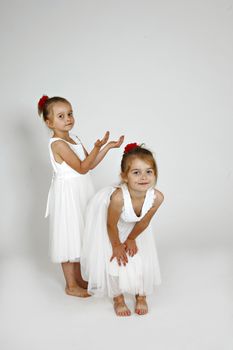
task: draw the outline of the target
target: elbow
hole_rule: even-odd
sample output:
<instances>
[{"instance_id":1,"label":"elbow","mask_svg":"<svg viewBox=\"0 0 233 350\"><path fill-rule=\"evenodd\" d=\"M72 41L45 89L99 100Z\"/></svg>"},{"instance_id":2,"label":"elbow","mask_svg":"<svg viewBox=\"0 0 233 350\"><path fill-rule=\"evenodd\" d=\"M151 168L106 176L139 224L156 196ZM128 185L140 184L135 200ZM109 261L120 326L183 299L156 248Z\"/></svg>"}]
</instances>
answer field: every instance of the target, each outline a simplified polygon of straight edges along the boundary
<instances>
[{"instance_id":1,"label":"elbow","mask_svg":"<svg viewBox=\"0 0 233 350\"><path fill-rule=\"evenodd\" d=\"M115 231L115 225L110 222L107 222L107 230L108 234Z\"/></svg>"},{"instance_id":2,"label":"elbow","mask_svg":"<svg viewBox=\"0 0 233 350\"><path fill-rule=\"evenodd\" d=\"M111 223L107 222L107 230L108 232L111 231L112 227Z\"/></svg>"}]
</instances>

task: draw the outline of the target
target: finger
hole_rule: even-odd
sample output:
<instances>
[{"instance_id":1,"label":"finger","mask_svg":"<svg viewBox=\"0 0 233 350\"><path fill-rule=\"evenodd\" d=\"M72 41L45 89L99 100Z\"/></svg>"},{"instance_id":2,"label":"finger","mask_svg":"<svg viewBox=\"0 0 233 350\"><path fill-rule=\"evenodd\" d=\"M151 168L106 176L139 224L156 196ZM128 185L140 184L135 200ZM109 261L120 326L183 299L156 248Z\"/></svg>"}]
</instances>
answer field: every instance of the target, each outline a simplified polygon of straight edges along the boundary
<instances>
[{"instance_id":1,"label":"finger","mask_svg":"<svg viewBox=\"0 0 233 350\"><path fill-rule=\"evenodd\" d=\"M122 256L121 259L124 266L126 266L127 261L126 260L124 256Z\"/></svg>"},{"instance_id":2,"label":"finger","mask_svg":"<svg viewBox=\"0 0 233 350\"><path fill-rule=\"evenodd\" d=\"M128 260L127 255L125 254L124 253L124 258L127 264Z\"/></svg>"},{"instance_id":3,"label":"finger","mask_svg":"<svg viewBox=\"0 0 233 350\"><path fill-rule=\"evenodd\" d=\"M120 137L118 143L119 141L119 145L120 145L123 143L124 139L124 135L123 135L121 136Z\"/></svg>"},{"instance_id":4,"label":"finger","mask_svg":"<svg viewBox=\"0 0 233 350\"><path fill-rule=\"evenodd\" d=\"M95 146L99 147L101 145L101 141L99 139L95 142Z\"/></svg>"},{"instance_id":5,"label":"finger","mask_svg":"<svg viewBox=\"0 0 233 350\"><path fill-rule=\"evenodd\" d=\"M108 132L110 131L107 131L104 136L102 140L102 141L106 143L109 138L110 133Z\"/></svg>"}]
</instances>

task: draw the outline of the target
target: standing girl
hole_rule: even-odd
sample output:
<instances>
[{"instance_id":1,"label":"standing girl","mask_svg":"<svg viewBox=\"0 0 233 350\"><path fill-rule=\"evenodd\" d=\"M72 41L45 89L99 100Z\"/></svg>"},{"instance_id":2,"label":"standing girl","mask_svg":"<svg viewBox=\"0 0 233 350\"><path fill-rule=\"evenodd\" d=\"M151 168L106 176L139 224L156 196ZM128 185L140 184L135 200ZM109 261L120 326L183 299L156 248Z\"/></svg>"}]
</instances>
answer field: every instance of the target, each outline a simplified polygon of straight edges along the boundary
<instances>
[{"instance_id":1,"label":"standing girl","mask_svg":"<svg viewBox=\"0 0 233 350\"><path fill-rule=\"evenodd\" d=\"M107 295L113 298L115 311L118 316L129 316L131 312L125 303L123 292L135 295L136 299L135 312L140 315L148 313L148 308L145 295L151 294L155 286L160 284L160 273L154 241L152 228L150 224L152 218L163 201L163 194L155 189L157 177L157 166L152 154L149 150L136 144L128 144L125 149L121 164L121 172L122 184L117 187L108 187L99 191L89 203L86 214L86 226L81 257L81 266L84 277L88 280L88 292L97 296Z\"/></svg>"},{"instance_id":2,"label":"standing girl","mask_svg":"<svg viewBox=\"0 0 233 350\"><path fill-rule=\"evenodd\" d=\"M46 216L50 216L50 254L52 262L61 263L66 282L66 286L65 290L67 294L80 297L85 297L89 296L85 288L86 284L81 275L80 268L80 254L82 237L84 226L84 215L87 203L94 192L89 170L95 168L100 162L111 148L120 147L123 141L123 136L120 137L118 141L107 142L109 137L109 132L107 132L102 140L97 140L92 150L89 155L78 137L68 134L74 125L74 118L71 104L65 98L44 96L39 100L38 107L39 115L42 115L44 120L48 127L52 130L53 134L49 142L49 152L54 172L53 178L48 197ZM104 144L106 146L101 149Z\"/></svg>"}]
</instances>

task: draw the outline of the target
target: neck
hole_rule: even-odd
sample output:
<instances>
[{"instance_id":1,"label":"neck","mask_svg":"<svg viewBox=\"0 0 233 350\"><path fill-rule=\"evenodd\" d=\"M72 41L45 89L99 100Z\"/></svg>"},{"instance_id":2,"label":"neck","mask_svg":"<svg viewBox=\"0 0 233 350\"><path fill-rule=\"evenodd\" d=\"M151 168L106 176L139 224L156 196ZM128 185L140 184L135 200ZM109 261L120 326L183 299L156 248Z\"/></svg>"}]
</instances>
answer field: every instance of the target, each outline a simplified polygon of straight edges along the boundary
<instances>
[{"instance_id":1,"label":"neck","mask_svg":"<svg viewBox=\"0 0 233 350\"><path fill-rule=\"evenodd\" d=\"M128 190L132 199L144 199L146 195L147 191L137 191L133 190L126 184L128 188Z\"/></svg>"},{"instance_id":2,"label":"neck","mask_svg":"<svg viewBox=\"0 0 233 350\"><path fill-rule=\"evenodd\" d=\"M55 137L60 138L65 140L69 140L70 139L69 132L65 132L53 131L53 136L51 137Z\"/></svg>"}]
</instances>

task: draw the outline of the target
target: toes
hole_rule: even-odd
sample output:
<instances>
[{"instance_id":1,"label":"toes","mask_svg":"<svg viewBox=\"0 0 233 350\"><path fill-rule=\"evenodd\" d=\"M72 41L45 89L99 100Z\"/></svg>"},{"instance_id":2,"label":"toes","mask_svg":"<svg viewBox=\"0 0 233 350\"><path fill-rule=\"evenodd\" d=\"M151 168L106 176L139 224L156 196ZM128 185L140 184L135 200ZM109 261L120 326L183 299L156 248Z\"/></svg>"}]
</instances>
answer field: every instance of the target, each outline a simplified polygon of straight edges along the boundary
<instances>
[{"instance_id":1,"label":"toes","mask_svg":"<svg viewBox=\"0 0 233 350\"><path fill-rule=\"evenodd\" d=\"M140 306L138 305L135 309L135 313L139 315L144 315L148 313L148 309L146 305L140 305Z\"/></svg>"},{"instance_id":2,"label":"toes","mask_svg":"<svg viewBox=\"0 0 233 350\"><path fill-rule=\"evenodd\" d=\"M131 315L131 311L126 307L128 306L122 307L118 307L117 304L114 308L117 316L123 317L128 316L130 316Z\"/></svg>"}]
</instances>

